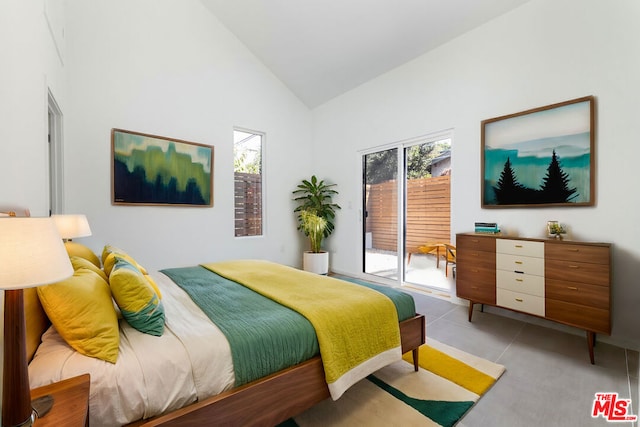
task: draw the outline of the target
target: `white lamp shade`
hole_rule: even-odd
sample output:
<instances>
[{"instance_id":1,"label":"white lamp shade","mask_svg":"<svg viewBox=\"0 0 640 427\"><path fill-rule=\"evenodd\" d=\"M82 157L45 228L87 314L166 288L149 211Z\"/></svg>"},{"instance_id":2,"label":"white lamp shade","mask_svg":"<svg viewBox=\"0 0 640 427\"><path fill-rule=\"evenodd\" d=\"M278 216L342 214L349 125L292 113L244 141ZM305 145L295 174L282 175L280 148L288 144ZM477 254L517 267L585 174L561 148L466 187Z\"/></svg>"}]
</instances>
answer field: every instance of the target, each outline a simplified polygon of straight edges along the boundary
<instances>
[{"instance_id":1,"label":"white lamp shade","mask_svg":"<svg viewBox=\"0 0 640 427\"><path fill-rule=\"evenodd\" d=\"M0 289L16 289L32 287L53 283L65 279L73 274L73 270L70 260L54 222L51 218L0 218Z\"/></svg>"},{"instance_id":2,"label":"white lamp shade","mask_svg":"<svg viewBox=\"0 0 640 427\"><path fill-rule=\"evenodd\" d=\"M64 215L51 215L58 229L60 236L64 239L70 239L89 236L92 234L88 221L85 215L79 214L68 214Z\"/></svg>"}]
</instances>

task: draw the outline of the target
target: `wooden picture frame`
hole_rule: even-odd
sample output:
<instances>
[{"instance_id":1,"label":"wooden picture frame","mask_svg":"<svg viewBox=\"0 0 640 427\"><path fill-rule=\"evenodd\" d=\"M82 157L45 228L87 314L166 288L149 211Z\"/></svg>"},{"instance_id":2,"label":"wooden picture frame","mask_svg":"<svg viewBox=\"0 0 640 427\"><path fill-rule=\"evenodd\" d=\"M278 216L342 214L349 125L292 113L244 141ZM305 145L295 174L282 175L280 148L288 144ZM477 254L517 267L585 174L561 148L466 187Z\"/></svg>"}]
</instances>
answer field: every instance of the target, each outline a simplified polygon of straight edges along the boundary
<instances>
[{"instance_id":1,"label":"wooden picture frame","mask_svg":"<svg viewBox=\"0 0 640 427\"><path fill-rule=\"evenodd\" d=\"M595 204L595 101L593 95L482 121L481 128L481 152L482 160L481 171L482 185L481 198L482 208L573 206L591 206Z\"/></svg>"},{"instance_id":2,"label":"wooden picture frame","mask_svg":"<svg viewBox=\"0 0 640 427\"><path fill-rule=\"evenodd\" d=\"M207 145L154 135L114 128L111 132L111 168L112 182L111 189L113 205L160 205L209 207L213 207L213 171L214 147Z\"/></svg>"}]
</instances>

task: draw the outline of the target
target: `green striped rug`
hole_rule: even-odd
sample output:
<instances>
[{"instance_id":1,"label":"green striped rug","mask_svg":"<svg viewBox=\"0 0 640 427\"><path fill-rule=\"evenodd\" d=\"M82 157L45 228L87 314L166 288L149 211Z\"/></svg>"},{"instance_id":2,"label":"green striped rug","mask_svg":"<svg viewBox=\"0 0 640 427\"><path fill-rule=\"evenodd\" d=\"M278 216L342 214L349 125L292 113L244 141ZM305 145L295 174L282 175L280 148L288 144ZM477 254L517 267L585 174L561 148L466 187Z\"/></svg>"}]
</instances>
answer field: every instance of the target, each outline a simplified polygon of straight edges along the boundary
<instances>
[{"instance_id":1,"label":"green striped rug","mask_svg":"<svg viewBox=\"0 0 640 427\"><path fill-rule=\"evenodd\" d=\"M454 426L464 415L495 382L505 370L502 366L445 345L429 338L428 345L423 345L420 349L420 372L413 372L411 353L405 354L405 360L389 365L353 386L338 401L326 400L298 416L280 425L280 427L347 426Z\"/></svg>"}]
</instances>

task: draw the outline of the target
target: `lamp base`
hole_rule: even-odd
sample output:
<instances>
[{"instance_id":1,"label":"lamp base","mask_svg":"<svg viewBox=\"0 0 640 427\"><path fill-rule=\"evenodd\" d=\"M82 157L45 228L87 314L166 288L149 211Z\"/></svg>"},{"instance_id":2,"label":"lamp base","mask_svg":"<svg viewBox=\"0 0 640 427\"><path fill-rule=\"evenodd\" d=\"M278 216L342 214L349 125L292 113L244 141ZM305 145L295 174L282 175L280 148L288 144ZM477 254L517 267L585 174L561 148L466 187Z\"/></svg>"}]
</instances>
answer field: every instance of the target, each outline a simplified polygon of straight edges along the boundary
<instances>
[{"instance_id":1,"label":"lamp base","mask_svg":"<svg viewBox=\"0 0 640 427\"><path fill-rule=\"evenodd\" d=\"M30 417L22 423L12 426L10 427L31 427L35 423L36 415L35 411L32 411L32 413Z\"/></svg>"},{"instance_id":2,"label":"lamp base","mask_svg":"<svg viewBox=\"0 0 640 427\"><path fill-rule=\"evenodd\" d=\"M54 402L54 397L50 395L46 395L31 401L32 409L31 415L28 419L21 423L10 427L30 427L34 424L36 419L42 418L50 411L53 406Z\"/></svg>"},{"instance_id":3,"label":"lamp base","mask_svg":"<svg viewBox=\"0 0 640 427\"><path fill-rule=\"evenodd\" d=\"M23 293L23 289L10 289L4 291L4 349L3 372L2 415L2 425L6 427L29 426L33 424L34 415L31 403L25 340L26 330Z\"/></svg>"}]
</instances>

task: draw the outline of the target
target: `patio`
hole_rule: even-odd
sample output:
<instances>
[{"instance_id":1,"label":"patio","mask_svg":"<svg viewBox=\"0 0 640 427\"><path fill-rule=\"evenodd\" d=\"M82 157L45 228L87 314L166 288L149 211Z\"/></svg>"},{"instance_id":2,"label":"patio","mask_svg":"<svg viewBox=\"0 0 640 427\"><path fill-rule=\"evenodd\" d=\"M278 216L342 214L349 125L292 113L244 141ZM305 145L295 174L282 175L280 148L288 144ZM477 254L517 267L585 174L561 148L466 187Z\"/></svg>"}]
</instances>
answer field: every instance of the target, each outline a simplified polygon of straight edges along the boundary
<instances>
[{"instance_id":1,"label":"patio","mask_svg":"<svg viewBox=\"0 0 640 427\"><path fill-rule=\"evenodd\" d=\"M452 291L454 287L453 267L450 263L448 278L445 273L445 262L441 258L439 267L436 266L436 259L435 255L414 253L411 257L411 262L409 266L405 266L406 271L404 283L448 291ZM365 255L366 272L381 277L397 281L398 277L397 256L396 252L374 249L366 249Z\"/></svg>"}]
</instances>

